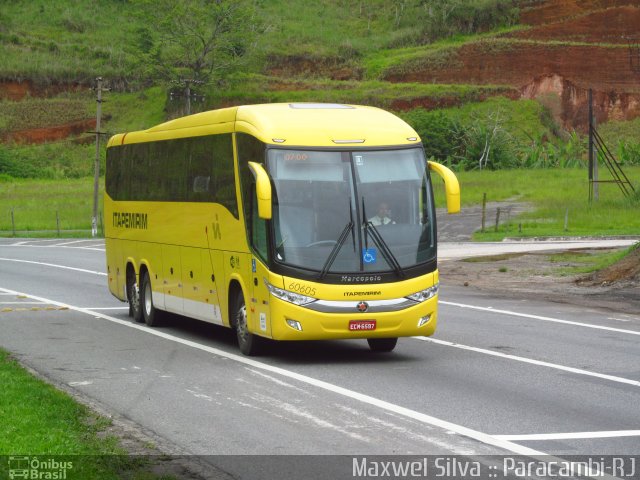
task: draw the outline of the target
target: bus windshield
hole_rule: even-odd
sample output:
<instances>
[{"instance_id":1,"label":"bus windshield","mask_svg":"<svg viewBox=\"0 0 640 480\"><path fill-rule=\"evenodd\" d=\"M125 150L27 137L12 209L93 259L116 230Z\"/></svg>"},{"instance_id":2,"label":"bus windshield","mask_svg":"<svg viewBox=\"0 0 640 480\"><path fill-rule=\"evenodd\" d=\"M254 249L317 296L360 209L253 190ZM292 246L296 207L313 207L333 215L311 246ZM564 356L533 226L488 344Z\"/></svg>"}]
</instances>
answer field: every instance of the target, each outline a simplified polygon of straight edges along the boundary
<instances>
[{"instance_id":1,"label":"bus windshield","mask_svg":"<svg viewBox=\"0 0 640 480\"><path fill-rule=\"evenodd\" d=\"M402 278L405 269L435 259L434 212L427 165L421 148L339 151L292 150L272 148L267 151L267 167L274 184L273 203L274 258L279 263L320 273L395 272Z\"/></svg>"}]
</instances>

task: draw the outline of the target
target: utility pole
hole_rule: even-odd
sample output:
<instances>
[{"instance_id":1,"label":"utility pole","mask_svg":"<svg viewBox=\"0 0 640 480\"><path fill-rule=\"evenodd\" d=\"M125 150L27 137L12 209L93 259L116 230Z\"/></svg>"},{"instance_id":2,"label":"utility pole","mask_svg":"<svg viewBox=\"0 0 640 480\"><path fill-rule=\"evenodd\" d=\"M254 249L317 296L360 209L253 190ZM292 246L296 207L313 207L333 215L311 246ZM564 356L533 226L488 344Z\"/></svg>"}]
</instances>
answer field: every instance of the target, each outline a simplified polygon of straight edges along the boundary
<instances>
[{"instance_id":1,"label":"utility pole","mask_svg":"<svg viewBox=\"0 0 640 480\"><path fill-rule=\"evenodd\" d=\"M98 197L99 187L100 165L100 148L101 122L102 91L109 91L110 89L102 87L102 77L96 77L97 85L96 89L97 93L97 98L96 135L96 145L94 171L94 187L93 204L92 227L92 237L96 237L98 230Z\"/></svg>"},{"instance_id":2,"label":"utility pole","mask_svg":"<svg viewBox=\"0 0 640 480\"><path fill-rule=\"evenodd\" d=\"M589 138L589 175L590 191L589 200L590 202L599 200L599 178L598 165L599 155L594 140L596 125L596 120L593 108L593 93L591 87L588 91Z\"/></svg>"}]
</instances>

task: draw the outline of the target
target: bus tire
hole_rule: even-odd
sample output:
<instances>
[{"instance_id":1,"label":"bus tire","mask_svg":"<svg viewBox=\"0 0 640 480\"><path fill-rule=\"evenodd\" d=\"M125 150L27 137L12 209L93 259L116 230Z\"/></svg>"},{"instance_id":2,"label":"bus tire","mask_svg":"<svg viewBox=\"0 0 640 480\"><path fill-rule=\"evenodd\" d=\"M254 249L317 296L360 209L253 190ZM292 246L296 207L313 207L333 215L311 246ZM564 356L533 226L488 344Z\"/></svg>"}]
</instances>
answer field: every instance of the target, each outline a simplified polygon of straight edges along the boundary
<instances>
[{"instance_id":1,"label":"bus tire","mask_svg":"<svg viewBox=\"0 0 640 480\"><path fill-rule=\"evenodd\" d=\"M129 305L129 310L130 314L136 322L141 322L144 320L140 301L140 290L136 280L136 276L135 271L132 270L127 273L127 294Z\"/></svg>"},{"instance_id":2,"label":"bus tire","mask_svg":"<svg viewBox=\"0 0 640 480\"><path fill-rule=\"evenodd\" d=\"M262 345L261 338L249 332L248 328L246 306L242 291L239 291L236 299L235 318L235 322L234 322L239 349L244 355L251 356L259 355Z\"/></svg>"},{"instance_id":3,"label":"bus tire","mask_svg":"<svg viewBox=\"0 0 640 480\"><path fill-rule=\"evenodd\" d=\"M372 352L391 352L395 347L397 343L398 338L372 338L366 339Z\"/></svg>"},{"instance_id":4,"label":"bus tire","mask_svg":"<svg viewBox=\"0 0 640 480\"><path fill-rule=\"evenodd\" d=\"M149 274L145 270L141 284L140 297L140 303L144 322L150 327L158 326L160 324L161 314L155 307L153 303L153 296Z\"/></svg>"}]
</instances>

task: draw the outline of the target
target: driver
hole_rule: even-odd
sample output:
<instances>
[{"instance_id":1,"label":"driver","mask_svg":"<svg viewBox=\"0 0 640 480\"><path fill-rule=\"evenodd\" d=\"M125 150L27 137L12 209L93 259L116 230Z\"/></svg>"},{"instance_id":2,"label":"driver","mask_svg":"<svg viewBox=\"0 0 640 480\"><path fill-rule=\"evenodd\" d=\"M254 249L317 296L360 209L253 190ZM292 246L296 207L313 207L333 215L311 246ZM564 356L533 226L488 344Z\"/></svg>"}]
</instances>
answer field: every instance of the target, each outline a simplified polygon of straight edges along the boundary
<instances>
[{"instance_id":1,"label":"driver","mask_svg":"<svg viewBox=\"0 0 640 480\"><path fill-rule=\"evenodd\" d=\"M391 211L388 204L385 202L381 202L378 207L377 215L370 218L369 221L375 226L391 224L397 223L390 218Z\"/></svg>"}]
</instances>

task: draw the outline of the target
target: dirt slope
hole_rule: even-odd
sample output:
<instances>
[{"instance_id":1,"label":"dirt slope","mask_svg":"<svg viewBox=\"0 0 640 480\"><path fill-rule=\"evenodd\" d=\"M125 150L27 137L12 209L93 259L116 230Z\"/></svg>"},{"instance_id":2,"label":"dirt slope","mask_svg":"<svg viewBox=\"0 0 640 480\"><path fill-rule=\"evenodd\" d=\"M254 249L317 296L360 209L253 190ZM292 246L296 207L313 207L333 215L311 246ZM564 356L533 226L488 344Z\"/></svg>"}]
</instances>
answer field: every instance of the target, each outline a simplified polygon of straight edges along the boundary
<instances>
[{"instance_id":1,"label":"dirt slope","mask_svg":"<svg viewBox=\"0 0 640 480\"><path fill-rule=\"evenodd\" d=\"M445 261L438 264L443 285L460 286L510 297L536 300L541 299L593 308L604 308L612 312L623 312L637 317L640 312L640 249L636 249L635 252L613 265L591 275L580 274L563 276L559 273L560 269L579 265L568 261L559 262L553 257L564 252L539 252L482 257L472 260ZM588 249L578 251L586 255L604 252L598 249Z\"/></svg>"},{"instance_id":2,"label":"dirt slope","mask_svg":"<svg viewBox=\"0 0 640 480\"><path fill-rule=\"evenodd\" d=\"M522 11L520 18L521 23L529 25L540 25L562 21L587 13L610 8L630 5L637 6L638 2L635 0L546 0L537 5L526 8Z\"/></svg>"},{"instance_id":3,"label":"dirt slope","mask_svg":"<svg viewBox=\"0 0 640 480\"><path fill-rule=\"evenodd\" d=\"M520 88L521 98L539 98L555 94L560 104L559 119L566 128L586 129L587 93L589 88L594 89L596 114L600 123L612 119L629 120L640 116L640 47L633 49L640 40L631 40L640 36L640 0L616 1L612 0L572 1L547 0L537 7L523 11L522 21L533 27L496 38L470 43L448 53L448 58L420 61L387 71L384 77L387 81L400 82L498 84Z\"/></svg>"}]
</instances>

